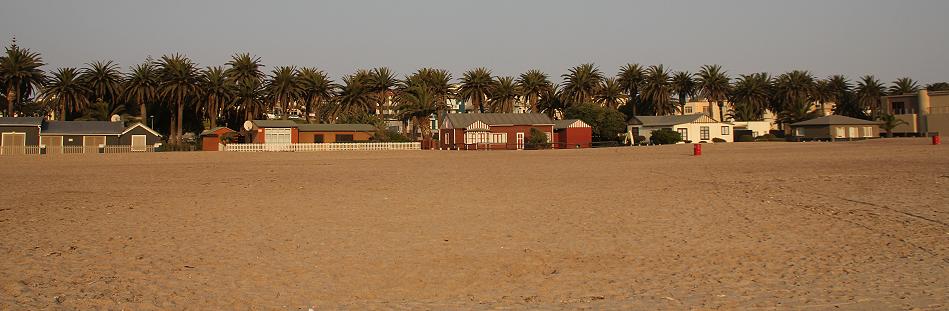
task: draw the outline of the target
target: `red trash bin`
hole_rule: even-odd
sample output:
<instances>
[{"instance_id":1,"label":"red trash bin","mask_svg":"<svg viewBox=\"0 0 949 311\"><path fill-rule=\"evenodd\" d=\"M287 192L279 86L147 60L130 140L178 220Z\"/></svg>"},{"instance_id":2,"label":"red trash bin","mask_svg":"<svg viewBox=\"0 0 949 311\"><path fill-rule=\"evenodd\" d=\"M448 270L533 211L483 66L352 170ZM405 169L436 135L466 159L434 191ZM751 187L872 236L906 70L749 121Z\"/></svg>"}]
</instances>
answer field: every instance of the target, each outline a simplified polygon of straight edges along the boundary
<instances>
[{"instance_id":1,"label":"red trash bin","mask_svg":"<svg viewBox=\"0 0 949 311\"><path fill-rule=\"evenodd\" d=\"M693 153L694 156L701 156L702 152L701 144L694 144Z\"/></svg>"},{"instance_id":2,"label":"red trash bin","mask_svg":"<svg viewBox=\"0 0 949 311\"><path fill-rule=\"evenodd\" d=\"M939 135L936 135L932 137L932 143L933 145L937 145L941 144L941 139Z\"/></svg>"}]
</instances>

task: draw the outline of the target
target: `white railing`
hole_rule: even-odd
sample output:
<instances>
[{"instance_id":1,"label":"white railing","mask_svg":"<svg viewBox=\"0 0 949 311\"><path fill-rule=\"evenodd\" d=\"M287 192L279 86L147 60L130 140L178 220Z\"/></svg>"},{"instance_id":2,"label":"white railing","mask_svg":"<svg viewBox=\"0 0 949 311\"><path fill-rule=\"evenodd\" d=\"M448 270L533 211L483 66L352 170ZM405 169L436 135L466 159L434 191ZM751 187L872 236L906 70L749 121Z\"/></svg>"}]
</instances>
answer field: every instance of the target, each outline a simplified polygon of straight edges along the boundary
<instances>
[{"instance_id":1,"label":"white railing","mask_svg":"<svg viewBox=\"0 0 949 311\"><path fill-rule=\"evenodd\" d=\"M40 146L33 145L31 146L6 146L0 147L0 155L37 155L41 153L40 149L41 150Z\"/></svg>"},{"instance_id":2,"label":"white railing","mask_svg":"<svg viewBox=\"0 0 949 311\"><path fill-rule=\"evenodd\" d=\"M371 151L394 150L421 150L421 142L407 142L405 143L309 143L287 144L230 144L224 145L223 151L242 152L308 152L331 151Z\"/></svg>"},{"instance_id":3,"label":"white railing","mask_svg":"<svg viewBox=\"0 0 949 311\"><path fill-rule=\"evenodd\" d=\"M102 148L95 146L12 146L0 147L0 155L38 155L42 154L49 155L76 154L94 154L105 153L109 154L124 153L155 152L156 146L139 147L133 148L129 145L107 145Z\"/></svg>"},{"instance_id":4,"label":"white railing","mask_svg":"<svg viewBox=\"0 0 949 311\"><path fill-rule=\"evenodd\" d=\"M154 152L156 147L152 146L138 146L134 147L129 145L116 145L110 146L108 145L104 147L103 152L108 154L117 153L129 153L150 152Z\"/></svg>"}]
</instances>

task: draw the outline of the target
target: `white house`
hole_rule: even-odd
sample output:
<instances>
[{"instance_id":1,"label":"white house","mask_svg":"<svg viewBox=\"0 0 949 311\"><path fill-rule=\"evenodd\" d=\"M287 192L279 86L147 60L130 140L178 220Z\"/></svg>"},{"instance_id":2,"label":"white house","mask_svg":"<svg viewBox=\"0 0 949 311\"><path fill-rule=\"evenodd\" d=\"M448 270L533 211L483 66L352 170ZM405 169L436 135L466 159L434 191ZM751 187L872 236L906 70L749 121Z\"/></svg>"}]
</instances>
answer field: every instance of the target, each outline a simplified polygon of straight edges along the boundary
<instances>
[{"instance_id":1,"label":"white house","mask_svg":"<svg viewBox=\"0 0 949 311\"><path fill-rule=\"evenodd\" d=\"M732 121L735 130L744 130L751 131L752 137L758 137L769 133L773 129L774 125L771 121Z\"/></svg>"},{"instance_id":2,"label":"white house","mask_svg":"<svg viewBox=\"0 0 949 311\"><path fill-rule=\"evenodd\" d=\"M702 113L684 115L650 116L635 116L628 121L628 134L632 136L635 144L640 142L635 140L635 138L641 136L645 137L646 142L650 139L652 130L669 129L678 132L681 136L683 141L696 143L701 142L712 143L714 138L718 138L728 142L734 142L733 135L733 125L729 123L720 122Z\"/></svg>"}]
</instances>

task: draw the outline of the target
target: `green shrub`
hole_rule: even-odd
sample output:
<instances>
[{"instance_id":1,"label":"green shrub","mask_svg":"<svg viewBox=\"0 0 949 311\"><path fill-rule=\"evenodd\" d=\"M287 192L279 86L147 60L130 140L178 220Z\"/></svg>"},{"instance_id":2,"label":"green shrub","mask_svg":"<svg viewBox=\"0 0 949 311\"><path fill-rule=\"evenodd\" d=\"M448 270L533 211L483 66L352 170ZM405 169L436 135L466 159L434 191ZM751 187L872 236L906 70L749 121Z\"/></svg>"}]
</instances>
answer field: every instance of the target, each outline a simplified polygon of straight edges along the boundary
<instances>
[{"instance_id":1,"label":"green shrub","mask_svg":"<svg viewBox=\"0 0 949 311\"><path fill-rule=\"evenodd\" d=\"M548 139L546 133L543 132L535 128L531 128L530 133L530 137L527 138L526 143L528 148L533 149L546 149L548 146Z\"/></svg>"},{"instance_id":2,"label":"green shrub","mask_svg":"<svg viewBox=\"0 0 949 311\"><path fill-rule=\"evenodd\" d=\"M566 119L579 119L590 125L593 133L594 141L614 141L619 140L618 134L622 133L626 131L626 118L624 114L615 109L587 103L572 106L566 110L564 114Z\"/></svg>"},{"instance_id":3,"label":"green shrub","mask_svg":"<svg viewBox=\"0 0 949 311\"><path fill-rule=\"evenodd\" d=\"M660 145L669 144L674 144L682 141L681 135L677 132L670 129L651 130L651 134L650 141L654 144Z\"/></svg>"},{"instance_id":4,"label":"green shrub","mask_svg":"<svg viewBox=\"0 0 949 311\"><path fill-rule=\"evenodd\" d=\"M717 137L712 139L712 142L717 143L723 143L727 142L727 141L721 138L717 138Z\"/></svg>"},{"instance_id":5,"label":"green shrub","mask_svg":"<svg viewBox=\"0 0 949 311\"><path fill-rule=\"evenodd\" d=\"M373 141L382 142L411 142L414 141L410 138L397 131L393 131L388 129L380 130L373 136Z\"/></svg>"}]
</instances>

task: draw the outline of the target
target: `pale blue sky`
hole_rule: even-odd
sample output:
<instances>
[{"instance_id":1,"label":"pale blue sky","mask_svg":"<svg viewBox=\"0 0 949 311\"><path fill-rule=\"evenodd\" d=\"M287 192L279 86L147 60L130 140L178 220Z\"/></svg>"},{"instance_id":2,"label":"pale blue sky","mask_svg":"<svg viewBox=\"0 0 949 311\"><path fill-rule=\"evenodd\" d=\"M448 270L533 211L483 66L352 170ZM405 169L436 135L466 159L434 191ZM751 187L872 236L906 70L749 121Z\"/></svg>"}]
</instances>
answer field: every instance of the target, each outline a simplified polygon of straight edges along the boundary
<instances>
[{"instance_id":1,"label":"pale blue sky","mask_svg":"<svg viewBox=\"0 0 949 311\"><path fill-rule=\"evenodd\" d=\"M870 72L887 82L908 75L924 83L949 80L949 7L949 0L892 1L874 0L775 1L763 0L673 1L435 1L243 1L127 1L6 0L0 11L0 44L7 45L14 34L21 45L42 53L51 70L61 66L81 66L88 61L113 59L126 68L150 55L181 52L203 65L222 65L234 52L248 51L261 57L269 69L279 65L317 66L336 77L358 69L386 65L403 75L423 66L450 69L457 78L465 69L485 65L497 75L513 75L536 67L557 78L571 66L594 61L606 74L614 74L620 65L630 62L664 65L693 72L704 63L722 64L731 74L765 71L775 73L804 68L822 77L839 72L853 78Z\"/></svg>"}]
</instances>

